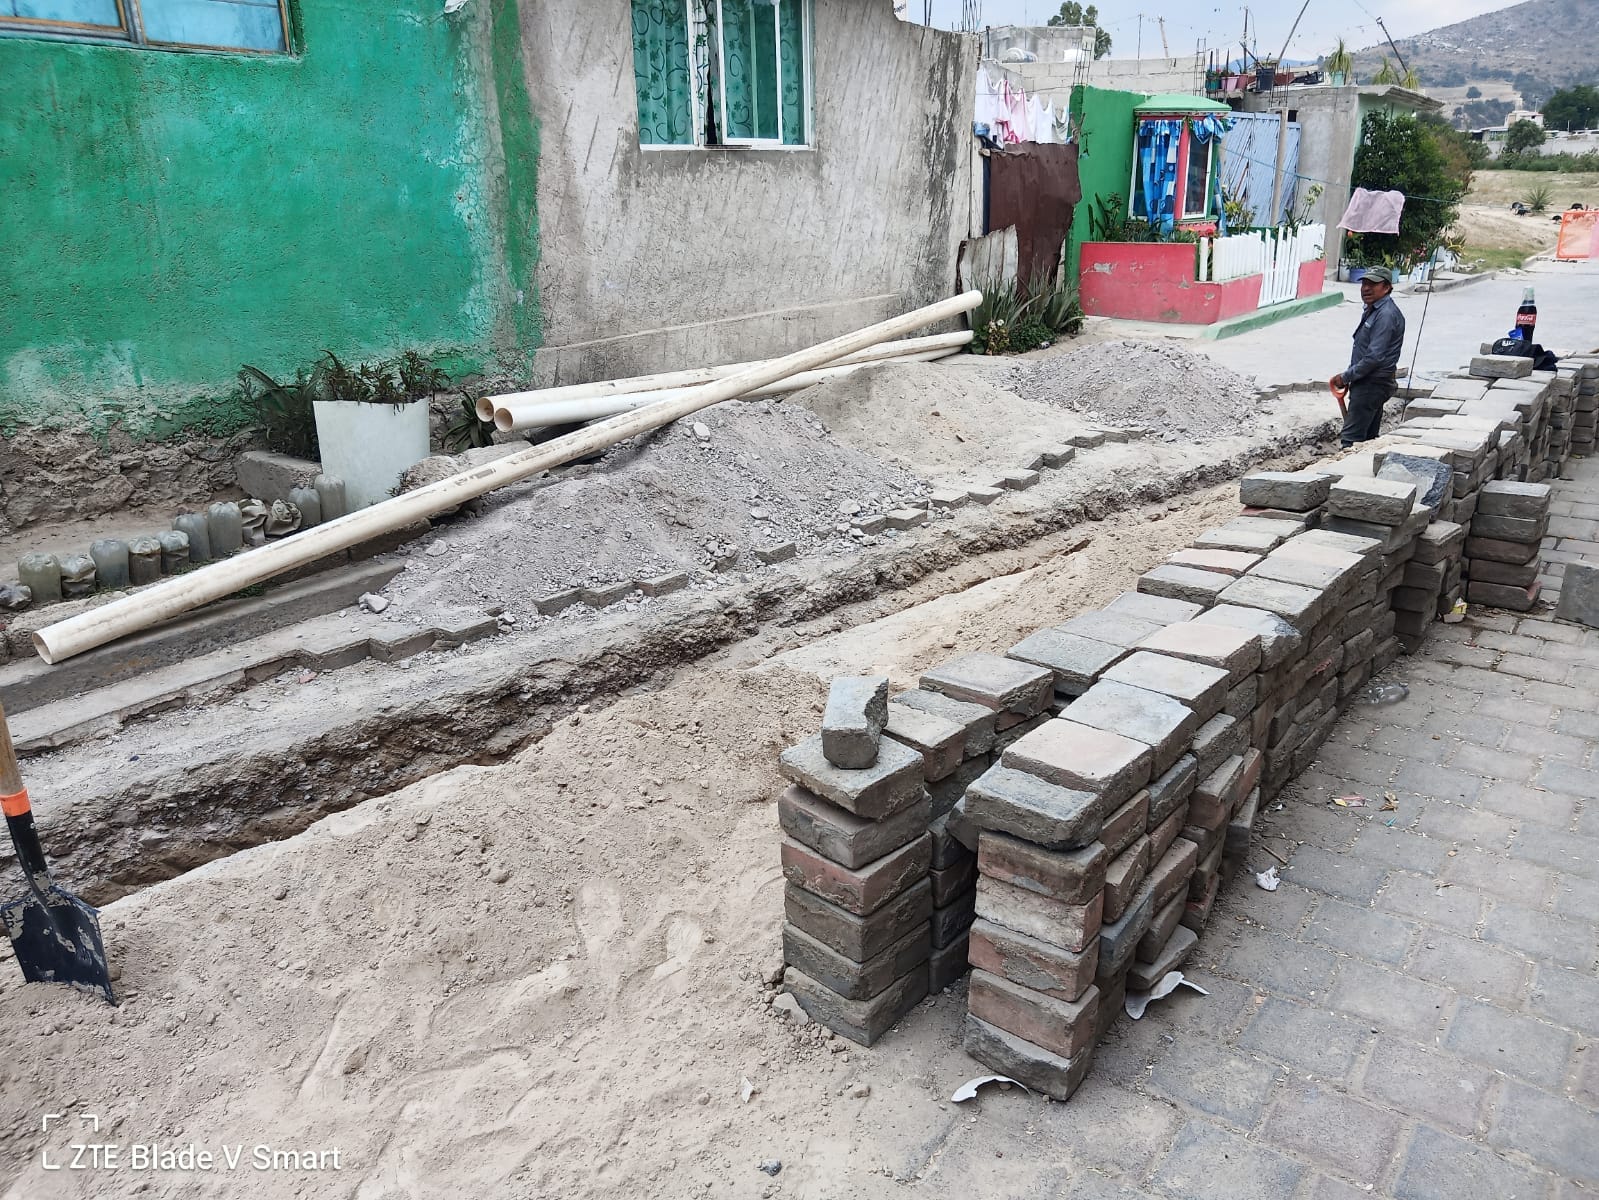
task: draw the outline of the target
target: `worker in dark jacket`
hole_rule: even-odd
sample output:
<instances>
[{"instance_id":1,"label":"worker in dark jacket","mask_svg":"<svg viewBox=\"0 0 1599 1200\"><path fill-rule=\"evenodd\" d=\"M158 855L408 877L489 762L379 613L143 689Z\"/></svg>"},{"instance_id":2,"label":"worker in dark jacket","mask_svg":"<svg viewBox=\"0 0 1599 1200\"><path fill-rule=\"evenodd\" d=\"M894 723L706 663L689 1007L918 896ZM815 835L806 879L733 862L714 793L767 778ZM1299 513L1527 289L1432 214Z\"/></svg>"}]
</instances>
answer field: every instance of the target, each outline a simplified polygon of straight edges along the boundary
<instances>
[{"instance_id":1,"label":"worker in dark jacket","mask_svg":"<svg viewBox=\"0 0 1599 1200\"><path fill-rule=\"evenodd\" d=\"M1391 298L1393 273L1386 266L1367 269L1360 283L1360 292L1365 308L1354 336L1351 362L1344 372L1331 378L1335 390L1348 392L1345 420L1341 435L1342 444L1346 449L1354 443L1377 438L1384 406L1397 388L1396 368L1401 354L1406 328L1404 316Z\"/></svg>"}]
</instances>

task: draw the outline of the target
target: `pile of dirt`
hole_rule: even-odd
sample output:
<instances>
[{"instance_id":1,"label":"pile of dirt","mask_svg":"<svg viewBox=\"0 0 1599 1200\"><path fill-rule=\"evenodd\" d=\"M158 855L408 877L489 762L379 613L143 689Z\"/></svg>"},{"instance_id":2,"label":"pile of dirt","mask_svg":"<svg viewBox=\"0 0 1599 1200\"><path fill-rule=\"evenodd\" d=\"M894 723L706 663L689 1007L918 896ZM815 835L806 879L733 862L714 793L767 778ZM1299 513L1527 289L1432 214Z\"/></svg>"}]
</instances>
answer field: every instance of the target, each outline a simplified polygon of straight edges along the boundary
<instances>
[{"instance_id":1,"label":"pile of dirt","mask_svg":"<svg viewBox=\"0 0 1599 1200\"><path fill-rule=\"evenodd\" d=\"M949 363L896 364L859 371L800 392L793 398L818 414L838 438L885 461L896 462L925 477L939 479L979 475L989 477L1022 464L1034 451L1066 442L1086 424L1045 403L1023 398L993 381L991 369L957 361Z\"/></svg>"},{"instance_id":2,"label":"pile of dirt","mask_svg":"<svg viewBox=\"0 0 1599 1200\"><path fill-rule=\"evenodd\" d=\"M779 401L727 402L612 448L599 461L557 481L532 481L491 493L477 514L460 517L411 550L403 582L406 618L484 603L501 603L516 615L530 615L533 598L575 587L596 586L689 570L707 580L714 570L759 568L756 551L792 541L800 554L829 542L846 549L851 515L887 512L927 493L927 484L900 467L885 464L832 437L808 408Z\"/></svg>"},{"instance_id":3,"label":"pile of dirt","mask_svg":"<svg viewBox=\"0 0 1599 1200\"><path fill-rule=\"evenodd\" d=\"M1259 416L1253 382L1203 356L1169 342L1111 341L1018 366L1010 384L1020 396L1068 410L1096 422L1125 429L1146 431L1167 441L1206 441L1239 433Z\"/></svg>"}]
</instances>

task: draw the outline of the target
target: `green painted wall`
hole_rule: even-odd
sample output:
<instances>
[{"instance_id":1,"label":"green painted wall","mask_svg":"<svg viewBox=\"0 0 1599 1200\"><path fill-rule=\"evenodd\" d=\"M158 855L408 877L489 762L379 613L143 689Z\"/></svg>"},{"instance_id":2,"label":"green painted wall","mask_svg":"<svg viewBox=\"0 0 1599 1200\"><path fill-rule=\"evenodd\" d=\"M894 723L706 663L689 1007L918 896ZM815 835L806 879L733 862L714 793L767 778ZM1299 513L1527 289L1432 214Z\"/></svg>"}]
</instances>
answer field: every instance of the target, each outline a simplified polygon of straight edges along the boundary
<instances>
[{"instance_id":1,"label":"green painted wall","mask_svg":"<svg viewBox=\"0 0 1599 1200\"><path fill-rule=\"evenodd\" d=\"M288 373L326 348L357 359L419 347L458 372L492 366L519 375L537 342L535 184L537 137L519 63L514 0L479 3L446 18L440 0L303 0L294 6L297 54L280 56L179 53L137 47L0 38L0 78L7 82L0 118L0 193L5 199L5 247L0 262L0 427L71 422L101 432L118 423L135 437L157 437L181 428L226 430L245 422L224 400L239 363Z\"/></svg>"},{"instance_id":2,"label":"green painted wall","mask_svg":"<svg viewBox=\"0 0 1599 1200\"><path fill-rule=\"evenodd\" d=\"M1071 111L1074 123L1081 132L1079 170L1083 199L1076 208L1067 249L1068 278L1075 280L1079 277L1081 244L1092 239L1090 216L1097 195L1114 198L1125 212L1133 166L1134 108L1148 98L1145 94L1102 89L1079 85L1072 90Z\"/></svg>"}]
</instances>

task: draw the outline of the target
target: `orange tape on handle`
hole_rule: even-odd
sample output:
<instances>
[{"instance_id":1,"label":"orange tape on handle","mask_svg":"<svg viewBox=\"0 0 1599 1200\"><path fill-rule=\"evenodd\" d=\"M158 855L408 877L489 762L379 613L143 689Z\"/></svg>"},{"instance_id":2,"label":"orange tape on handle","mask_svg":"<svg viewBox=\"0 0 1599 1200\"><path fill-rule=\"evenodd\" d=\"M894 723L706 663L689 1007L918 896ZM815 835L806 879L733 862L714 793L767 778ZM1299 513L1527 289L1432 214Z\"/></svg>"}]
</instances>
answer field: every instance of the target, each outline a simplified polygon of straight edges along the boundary
<instances>
[{"instance_id":1,"label":"orange tape on handle","mask_svg":"<svg viewBox=\"0 0 1599 1200\"><path fill-rule=\"evenodd\" d=\"M30 802L26 788L17 792L0 796L0 813L8 818L26 816L31 810Z\"/></svg>"}]
</instances>

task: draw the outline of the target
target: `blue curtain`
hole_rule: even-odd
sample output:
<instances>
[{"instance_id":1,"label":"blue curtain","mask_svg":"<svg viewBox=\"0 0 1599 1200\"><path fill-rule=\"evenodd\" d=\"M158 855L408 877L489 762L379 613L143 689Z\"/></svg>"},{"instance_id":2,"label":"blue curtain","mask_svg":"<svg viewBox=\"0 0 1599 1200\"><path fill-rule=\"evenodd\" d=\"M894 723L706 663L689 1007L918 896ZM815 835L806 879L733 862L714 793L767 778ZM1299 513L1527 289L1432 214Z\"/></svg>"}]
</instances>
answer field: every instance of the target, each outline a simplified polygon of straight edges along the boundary
<instances>
[{"instance_id":1,"label":"blue curtain","mask_svg":"<svg viewBox=\"0 0 1599 1200\"><path fill-rule=\"evenodd\" d=\"M1139 121L1136 148L1136 158L1142 191L1133 204L1134 214L1169 232L1174 225L1178 154L1183 122L1175 119Z\"/></svg>"},{"instance_id":2,"label":"blue curtain","mask_svg":"<svg viewBox=\"0 0 1599 1200\"><path fill-rule=\"evenodd\" d=\"M1134 197L1133 214L1159 226L1163 233L1170 233L1175 223L1177 189L1183 184L1177 177L1178 155L1185 120L1176 118L1139 121L1135 154L1142 194ZM1229 119L1221 116L1204 116L1187 122L1193 134L1195 152L1208 153L1210 140L1223 137L1230 123ZM1215 207L1224 233L1225 219L1222 203L1219 172L1214 172L1212 182L1215 192Z\"/></svg>"}]
</instances>

